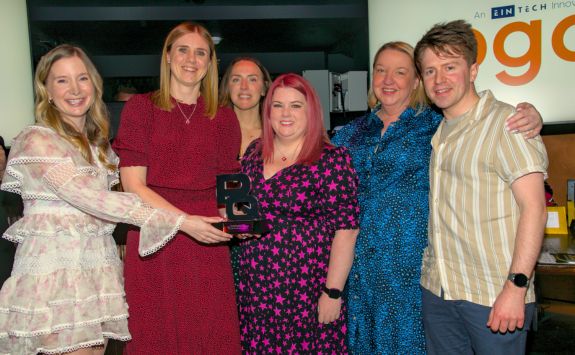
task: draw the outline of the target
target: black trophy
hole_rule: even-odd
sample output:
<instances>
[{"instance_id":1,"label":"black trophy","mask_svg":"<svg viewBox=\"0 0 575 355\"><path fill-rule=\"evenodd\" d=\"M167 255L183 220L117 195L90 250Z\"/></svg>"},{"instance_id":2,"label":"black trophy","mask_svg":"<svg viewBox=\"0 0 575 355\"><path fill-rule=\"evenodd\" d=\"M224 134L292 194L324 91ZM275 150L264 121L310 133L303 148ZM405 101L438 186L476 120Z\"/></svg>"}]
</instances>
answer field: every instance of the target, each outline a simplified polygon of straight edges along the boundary
<instances>
[{"instance_id":1,"label":"black trophy","mask_svg":"<svg viewBox=\"0 0 575 355\"><path fill-rule=\"evenodd\" d=\"M246 174L239 173L233 174L218 175L216 178L216 193L218 205L225 205L228 220L223 222L213 223L215 227L229 234L262 234L267 231L266 222L261 219L260 213L259 204L256 198L249 194L251 186L249 177Z\"/></svg>"}]
</instances>

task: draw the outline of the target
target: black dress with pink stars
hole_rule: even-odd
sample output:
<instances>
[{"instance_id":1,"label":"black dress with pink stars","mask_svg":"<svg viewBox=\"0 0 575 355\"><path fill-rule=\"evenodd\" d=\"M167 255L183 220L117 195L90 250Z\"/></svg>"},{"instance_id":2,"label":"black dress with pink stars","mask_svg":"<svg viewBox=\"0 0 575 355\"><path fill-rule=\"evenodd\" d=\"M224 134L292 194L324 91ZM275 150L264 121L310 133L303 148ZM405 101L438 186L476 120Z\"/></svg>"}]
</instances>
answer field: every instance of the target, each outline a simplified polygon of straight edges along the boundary
<instances>
[{"instance_id":1,"label":"black dress with pink stars","mask_svg":"<svg viewBox=\"0 0 575 355\"><path fill-rule=\"evenodd\" d=\"M315 164L307 165L296 164L279 171L267 180L263 177L263 162L259 153L254 153L255 142L248 149L242 163L242 171L250 177L252 184L251 194L257 197L261 205L262 215L269 223L270 231L259 238L247 239L240 244L238 297L243 351L248 354L275 353L310 353L339 354L348 352L345 344L346 326L346 308L344 302L339 319L327 325L318 323L317 304L327 277L331 244L337 230L358 228L357 177L345 148L326 145L320 158Z\"/></svg>"}]
</instances>

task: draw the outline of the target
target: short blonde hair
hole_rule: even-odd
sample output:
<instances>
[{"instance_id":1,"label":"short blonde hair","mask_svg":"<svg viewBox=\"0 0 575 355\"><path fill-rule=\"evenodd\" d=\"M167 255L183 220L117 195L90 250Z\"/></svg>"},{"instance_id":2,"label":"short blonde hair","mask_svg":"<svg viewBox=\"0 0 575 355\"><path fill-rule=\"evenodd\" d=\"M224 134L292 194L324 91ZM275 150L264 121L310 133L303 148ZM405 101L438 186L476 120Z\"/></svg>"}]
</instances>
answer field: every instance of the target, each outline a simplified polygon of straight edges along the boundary
<instances>
[{"instance_id":1,"label":"short blonde hair","mask_svg":"<svg viewBox=\"0 0 575 355\"><path fill-rule=\"evenodd\" d=\"M212 119L215 115L218 108L218 66L214 43L210 34L205 27L195 23L188 22L184 22L172 29L165 39L162 51L160 71L160 88L152 94L151 98L154 104L159 108L165 111L171 111L174 106L171 100L170 91L170 82L171 72L170 65L167 60L167 55L173 44L181 37L190 33L197 33L203 37L208 44L210 53L210 63L205 77L202 79L200 91L205 102L206 108L205 114Z\"/></svg>"},{"instance_id":2,"label":"short blonde hair","mask_svg":"<svg viewBox=\"0 0 575 355\"><path fill-rule=\"evenodd\" d=\"M395 50L406 54L410 57L416 77L421 78L416 68L414 58L414 48L407 43L400 41L387 42L379 48L374 57L373 64L374 69L378 58L381 53L386 50ZM424 108L427 107L429 103L425 93L421 79L420 79L416 88L411 95L409 106L415 109L419 112ZM370 87L368 95L368 104L371 109L375 108L379 102L373 91Z\"/></svg>"}]
</instances>

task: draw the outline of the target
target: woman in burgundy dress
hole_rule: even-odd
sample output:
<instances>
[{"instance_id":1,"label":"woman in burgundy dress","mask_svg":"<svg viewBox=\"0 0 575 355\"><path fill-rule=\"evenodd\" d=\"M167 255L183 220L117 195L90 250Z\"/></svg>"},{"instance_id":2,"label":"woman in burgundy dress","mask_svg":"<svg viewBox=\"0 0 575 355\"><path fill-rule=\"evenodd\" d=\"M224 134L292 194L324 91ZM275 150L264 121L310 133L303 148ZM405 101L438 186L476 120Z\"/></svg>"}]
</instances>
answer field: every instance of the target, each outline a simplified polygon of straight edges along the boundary
<instances>
[{"instance_id":1,"label":"woman in burgundy dress","mask_svg":"<svg viewBox=\"0 0 575 355\"><path fill-rule=\"evenodd\" d=\"M345 345L345 309L341 296L352 263L358 223L358 205L356 197L357 178L345 148L337 148L330 144L324 129L321 106L313 88L299 75L287 74L279 77L274 81L264 102L263 113L263 135L249 147L242 161L242 171L250 177L252 184L251 194L257 197L261 205L262 216L267 220L270 231L259 238L247 239L240 243L239 299L242 346L245 353L311 353L338 354L347 352Z\"/></svg>"},{"instance_id":2,"label":"woman in burgundy dress","mask_svg":"<svg viewBox=\"0 0 575 355\"><path fill-rule=\"evenodd\" d=\"M114 147L120 156L121 178L125 190L136 193L145 201L154 206L195 215L214 216L218 214L215 196L216 175L237 172L239 165L236 160L240 145L240 134L238 122L232 110L217 107L217 62L215 50L210 34L200 24L184 23L174 28L165 39L161 61L160 89L152 93L134 96L126 103ZM223 243L232 237L212 227L207 220L200 220L198 228L208 232L209 237L180 234L152 256L144 258L137 255L138 231L128 233L125 266L125 284L127 300L130 308L129 327L133 340L127 344L127 354L236 354L240 352L238 320L228 246Z\"/></svg>"}]
</instances>

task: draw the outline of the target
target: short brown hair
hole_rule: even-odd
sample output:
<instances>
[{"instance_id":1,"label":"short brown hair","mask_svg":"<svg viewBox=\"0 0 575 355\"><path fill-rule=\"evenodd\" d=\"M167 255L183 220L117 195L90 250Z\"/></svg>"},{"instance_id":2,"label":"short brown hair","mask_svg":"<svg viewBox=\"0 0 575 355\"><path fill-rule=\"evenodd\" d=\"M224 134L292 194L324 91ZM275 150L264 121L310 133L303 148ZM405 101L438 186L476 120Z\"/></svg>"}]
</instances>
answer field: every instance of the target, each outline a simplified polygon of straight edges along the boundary
<instances>
[{"instance_id":1,"label":"short brown hair","mask_svg":"<svg viewBox=\"0 0 575 355\"><path fill-rule=\"evenodd\" d=\"M477 41L473 32L471 24L463 20L457 20L446 23L440 23L435 25L420 39L415 48L415 60L418 71L421 73L421 62L424 51L429 48L437 55L446 55L450 56L459 55L463 56L469 65L476 63L477 57Z\"/></svg>"}]
</instances>

